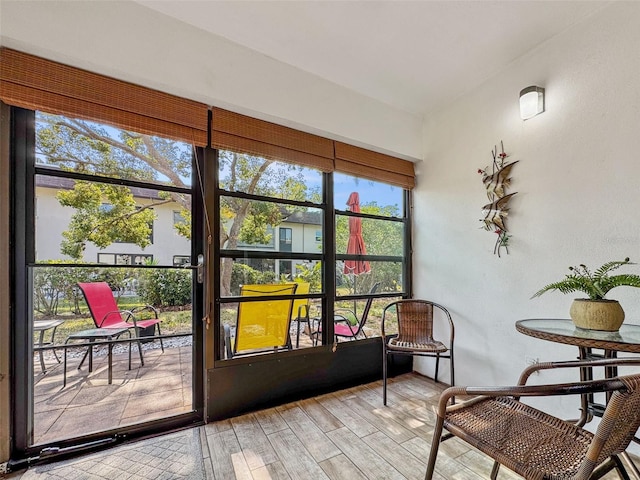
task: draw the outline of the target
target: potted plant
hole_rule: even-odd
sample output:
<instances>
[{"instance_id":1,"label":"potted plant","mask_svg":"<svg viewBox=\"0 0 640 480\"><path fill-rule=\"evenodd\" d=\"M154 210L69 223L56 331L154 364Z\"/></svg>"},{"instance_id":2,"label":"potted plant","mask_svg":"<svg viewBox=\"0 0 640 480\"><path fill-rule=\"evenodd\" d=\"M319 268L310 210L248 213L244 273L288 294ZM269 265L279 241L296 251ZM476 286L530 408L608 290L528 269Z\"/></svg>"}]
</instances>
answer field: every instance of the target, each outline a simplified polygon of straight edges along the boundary
<instances>
[{"instance_id":1,"label":"potted plant","mask_svg":"<svg viewBox=\"0 0 640 480\"><path fill-rule=\"evenodd\" d=\"M611 275L611 272L623 266L633 264L628 257L622 261L612 261L606 263L592 273L583 263L577 267L569 267L571 273L567 275L564 280L547 285L534 294L532 298L537 297L550 290L557 290L565 294L578 291L586 294L589 298L578 298L573 301L570 311L570 315L574 323L578 327L586 329L610 331L618 331L624 319L624 312L618 301L603 298L611 289L622 286L640 287L640 276L632 274L625 274Z\"/></svg>"}]
</instances>

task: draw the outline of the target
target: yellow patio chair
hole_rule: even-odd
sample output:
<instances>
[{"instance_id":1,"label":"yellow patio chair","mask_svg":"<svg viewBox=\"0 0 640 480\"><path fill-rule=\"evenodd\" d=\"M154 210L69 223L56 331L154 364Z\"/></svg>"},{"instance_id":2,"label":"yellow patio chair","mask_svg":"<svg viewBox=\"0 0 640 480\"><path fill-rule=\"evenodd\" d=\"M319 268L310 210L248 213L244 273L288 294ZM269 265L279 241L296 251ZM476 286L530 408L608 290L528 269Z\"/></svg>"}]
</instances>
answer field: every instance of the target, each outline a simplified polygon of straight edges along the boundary
<instances>
[{"instance_id":1,"label":"yellow patio chair","mask_svg":"<svg viewBox=\"0 0 640 480\"><path fill-rule=\"evenodd\" d=\"M297 322L296 344L296 348L299 348L299 340L301 325L301 323L306 323L310 329L309 304L309 298L296 299L293 303L292 316L292 321ZM310 293L310 282L296 282L297 287L295 291L296 295L305 295Z\"/></svg>"},{"instance_id":2,"label":"yellow patio chair","mask_svg":"<svg viewBox=\"0 0 640 480\"><path fill-rule=\"evenodd\" d=\"M277 351L283 349L291 349L291 342L289 333L292 311L293 299L268 299L270 300L259 301L239 302L235 336L232 349L230 338L230 329L225 325L225 340L227 347L227 357L231 358L238 355L261 353L268 351ZM253 296L268 296L291 295L296 293L297 284L242 285L240 294L244 297Z\"/></svg>"}]
</instances>

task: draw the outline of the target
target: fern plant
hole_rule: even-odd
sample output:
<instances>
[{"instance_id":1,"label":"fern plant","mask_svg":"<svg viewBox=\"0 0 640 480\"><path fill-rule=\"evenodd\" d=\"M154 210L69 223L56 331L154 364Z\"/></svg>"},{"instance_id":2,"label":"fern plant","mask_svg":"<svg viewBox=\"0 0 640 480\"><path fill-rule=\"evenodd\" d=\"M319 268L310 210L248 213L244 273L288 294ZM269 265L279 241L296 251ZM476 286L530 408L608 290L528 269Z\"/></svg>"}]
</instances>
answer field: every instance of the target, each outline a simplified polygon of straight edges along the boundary
<instances>
[{"instance_id":1,"label":"fern plant","mask_svg":"<svg viewBox=\"0 0 640 480\"><path fill-rule=\"evenodd\" d=\"M547 291L556 290L565 294L579 291L584 293L588 296L590 300L603 300L606 294L614 288L622 286L640 287L640 275L626 274L610 275L610 273L624 265L634 265L627 256L623 261L614 261L608 262L603 265L594 272L592 272L583 264L576 267L568 267L572 273L567 275L564 280L546 285L532 296L532 298L538 297Z\"/></svg>"}]
</instances>

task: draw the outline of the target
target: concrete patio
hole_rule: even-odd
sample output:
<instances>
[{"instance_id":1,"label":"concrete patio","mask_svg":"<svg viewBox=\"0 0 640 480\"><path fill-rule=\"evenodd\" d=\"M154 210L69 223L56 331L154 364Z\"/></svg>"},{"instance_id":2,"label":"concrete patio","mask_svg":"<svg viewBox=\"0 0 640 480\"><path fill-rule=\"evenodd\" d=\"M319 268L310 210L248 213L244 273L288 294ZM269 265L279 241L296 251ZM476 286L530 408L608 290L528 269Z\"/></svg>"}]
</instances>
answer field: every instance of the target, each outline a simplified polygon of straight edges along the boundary
<instances>
[{"instance_id":1,"label":"concrete patio","mask_svg":"<svg viewBox=\"0 0 640 480\"><path fill-rule=\"evenodd\" d=\"M171 347L166 345L164 353L158 348L144 350L144 366L141 367L137 349L132 352L132 369L128 370L128 357L126 353L113 354L113 382L108 384L108 369L107 354L94 353L92 373L88 371L88 360L81 368L77 368L82 357L78 355L69 358L67 368L67 384L63 388L63 363L57 363L51 354L46 360L47 370L46 374L41 373L39 364L35 360L34 385L34 445L62 439L187 412L191 410L192 400L192 346Z\"/></svg>"}]
</instances>

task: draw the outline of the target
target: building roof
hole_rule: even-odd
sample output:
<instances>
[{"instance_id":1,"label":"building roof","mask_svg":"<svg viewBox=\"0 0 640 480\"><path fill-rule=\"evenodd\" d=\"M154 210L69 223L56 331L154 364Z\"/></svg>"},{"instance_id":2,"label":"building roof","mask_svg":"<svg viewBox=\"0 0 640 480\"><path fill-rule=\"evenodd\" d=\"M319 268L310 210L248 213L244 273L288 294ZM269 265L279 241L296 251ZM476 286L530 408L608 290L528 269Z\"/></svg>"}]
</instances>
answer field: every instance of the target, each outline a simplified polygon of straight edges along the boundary
<instances>
[{"instance_id":1,"label":"building roof","mask_svg":"<svg viewBox=\"0 0 640 480\"><path fill-rule=\"evenodd\" d=\"M74 188L75 180L68 178L44 175L36 175L36 187L56 189L70 190ZM160 195L160 190L135 187L128 187L131 191L134 197L155 200L160 200L164 199Z\"/></svg>"}]
</instances>

